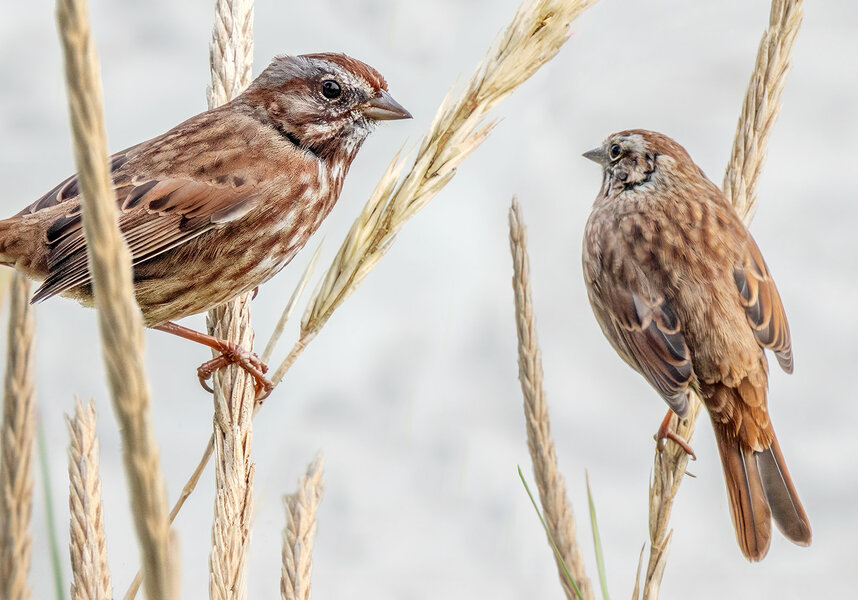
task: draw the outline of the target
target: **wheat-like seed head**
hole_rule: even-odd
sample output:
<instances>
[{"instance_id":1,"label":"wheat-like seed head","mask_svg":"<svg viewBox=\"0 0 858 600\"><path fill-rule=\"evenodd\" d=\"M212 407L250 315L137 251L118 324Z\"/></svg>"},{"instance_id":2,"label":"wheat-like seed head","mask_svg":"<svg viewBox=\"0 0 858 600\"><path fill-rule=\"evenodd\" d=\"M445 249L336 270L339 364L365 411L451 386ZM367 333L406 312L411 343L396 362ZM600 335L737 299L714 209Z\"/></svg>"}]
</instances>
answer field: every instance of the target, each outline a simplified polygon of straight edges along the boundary
<instances>
[{"instance_id":1,"label":"wheat-like seed head","mask_svg":"<svg viewBox=\"0 0 858 600\"><path fill-rule=\"evenodd\" d=\"M69 499L70 517L70 549L73 580L71 587L71 600L108 600L112 597L110 572L108 567L99 471L99 446L96 434L96 412L92 400L85 406L77 398L74 418L66 417L70 437L69 462L70 495Z\"/></svg>"},{"instance_id":2,"label":"wheat-like seed head","mask_svg":"<svg viewBox=\"0 0 858 600\"><path fill-rule=\"evenodd\" d=\"M745 95L735 135L730 160L724 176L722 190L748 225L754 216L757 198L756 189L765 159L767 142L781 107L781 98L790 66L791 51L803 18L802 0L773 0L770 12L769 27L764 33L759 46L754 70Z\"/></svg>"},{"instance_id":3,"label":"wheat-like seed head","mask_svg":"<svg viewBox=\"0 0 858 600\"><path fill-rule=\"evenodd\" d=\"M7 356L4 383L2 426L0 430L0 598L23 600L31 597L31 591L27 581L31 557L32 542L29 530L32 513L32 460L35 426L35 393L33 371L33 357L35 328L32 308L29 302L30 285L26 277L16 272L11 280L9 325L7 340Z\"/></svg>"},{"instance_id":4,"label":"wheat-like seed head","mask_svg":"<svg viewBox=\"0 0 858 600\"><path fill-rule=\"evenodd\" d=\"M145 589L149 597L167 598L169 564L167 554L169 526L166 495L158 451L151 427L148 384L145 375L142 317L133 294L130 253L119 231L115 195L109 173L98 62L90 31L86 0L60 0L57 4L57 21L63 48L75 157L83 199L83 223L109 386L123 441L123 459L128 478L133 515L142 556Z\"/></svg>"},{"instance_id":5,"label":"wheat-like seed head","mask_svg":"<svg viewBox=\"0 0 858 600\"><path fill-rule=\"evenodd\" d=\"M513 284L518 342L519 378L524 398L524 411L526 420L527 440L545 521L555 545L575 581L584 600L593 599L593 590L585 571L582 552L577 542L575 523L571 505L567 498L564 479L558 470L555 446L551 437L548 407L543 387L543 373L541 355L537 338L529 276L529 262L526 231L518 202L514 197L509 214L509 227L510 247L513 260ZM577 595L567 578L561 562L555 556L559 575L565 594L569 600L577 600Z\"/></svg>"},{"instance_id":6,"label":"wheat-like seed head","mask_svg":"<svg viewBox=\"0 0 858 600\"><path fill-rule=\"evenodd\" d=\"M309 600L311 593L312 554L315 540L317 523L316 516L323 492L322 478L324 462L322 454L317 454L300 480L297 492L284 497L287 522L283 535L281 581L281 600Z\"/></svg>"},{"instance_id":7,"label":"wheat-like seed head","mask_svg":"<svg viewBox=\"0 0 858 600\"><path fill-rule=\"evenodd\" d=\"M237 364L214 372L214 424L215 478L216 492L210 560L209 598L237 600L247 597L247 558L249 550L255 467L251 460L253 407L255 400L254 380ZM217 0L210 52L212 84L207 91L209 109L224 104L242 92L252 80L253 28L253 0ZM249 349L253 349L254 333L250 323L250 294L244 294L232 301L209 311L207 319L209 334Z\"/></svg>"},{"instance_id":8,"label":"wheat-like seed head","mask_svg":"<svg viewBox=\"0 0 858 600\"><path fill-rule=\"evenodd\" d=\"M319 289L310 302L301 324L301 338L317 333L335 310L375 266L405 222L428 203L452 178L461 162L485 140L494 124L485 120L489 111L557 54L570 35L568 25L596 0L536 0L523 3L504 33L475 71L464 91L454 101L452 91L442 103L420 146L408 172L400 179L407 161L394 158L360 215L353 225L327 272Z\"/></svg>"},{"instance_id":9,"label":"wheat-like seed head","mask_svg":"<svg viewBox=\"0 0 858 600\"><path fill-rule=\"evenodd\" d=\"M723 182L723 190L746 224L750 223L756 207L756 190L765 156L766 145L780 107L780 100L789 68L791 51L802 20L803 11L802 0L772 0L769 25L760 42L754 69L746 92L730 158ZM663 451L657 448L650 491L650 556L643 589L644 600L657 598L666 561L670 537L668 527L672 506L688 461L687 454L674 444L666 444ZM679 436L688 441L692 438L702 403L696 393L689 392L689 414L684 420L673 415L670 425Z\"/></svg>"}]
</instances>

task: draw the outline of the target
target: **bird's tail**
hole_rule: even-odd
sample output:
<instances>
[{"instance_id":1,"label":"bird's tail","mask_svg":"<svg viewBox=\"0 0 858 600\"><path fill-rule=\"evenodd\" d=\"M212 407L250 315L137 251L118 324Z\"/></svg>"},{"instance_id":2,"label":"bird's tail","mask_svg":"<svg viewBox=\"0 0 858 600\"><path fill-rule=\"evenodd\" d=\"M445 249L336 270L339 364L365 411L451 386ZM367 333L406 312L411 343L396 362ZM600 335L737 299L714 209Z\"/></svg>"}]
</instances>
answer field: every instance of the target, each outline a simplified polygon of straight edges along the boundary
<instances>
[{"instance_id":1,"label":"bird's tail","mask_svg":"<svg viewBox=\"0 0 858 600\"><path fill-rule=\"evenodd\" d=\"M776 437L771 431L772 442L769 448L760 452L745 447L719 423L715 423L719 453L721 457L733 523L738 543L744 555L751 561L758 561L765 557L771 541L771 525L772 519L783 535L798 545L807 546L811 541L811 527L788 471Z\"/></svg>"}]
</instances>

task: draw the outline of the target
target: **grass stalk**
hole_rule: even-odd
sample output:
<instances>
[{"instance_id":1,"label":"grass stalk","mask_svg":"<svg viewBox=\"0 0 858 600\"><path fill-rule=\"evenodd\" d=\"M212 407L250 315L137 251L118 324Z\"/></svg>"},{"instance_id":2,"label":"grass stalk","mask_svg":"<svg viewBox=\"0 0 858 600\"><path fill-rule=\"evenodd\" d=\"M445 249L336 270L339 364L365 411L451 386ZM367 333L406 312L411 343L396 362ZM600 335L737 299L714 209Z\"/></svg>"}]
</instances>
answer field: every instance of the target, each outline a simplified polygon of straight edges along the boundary
<instances>
[{"instance_id":1,"label":"grass stalk","mask_svg":"<svg viewBox=\"0 0 858 600\"><path fill-rule=\"evenodd\" d=\"M791 51L803 18L803 0L772 0L768 27L760 42L752 75L746 91L730 157L722 186L724 193L747 225L753 217L757 201L756 190L765 158L767 143L780 108L781 98L789 69ZM649 504L650 555L643 590L643 600L657 599L666 562L670 541L669 520L672 507L687 465L688 457L676 444L668 443L656 449ZM684 420L672 415L671 426L684 440L691 441L702 403L695 393L689 392L690 413Z\"/></svg>"},{"instance_id":2,"label":"grass stalk","mask_svg":"<svg viewBox=\"0 0 858 600\"><path fill-rule=\"evenodd\" d=\"M558 52L569 36L568 25L596 0L524 0L500 40L478 66L467 88L455 102L449 94L442 104L422 143L411 169L397 185L406 163L395 157L352 227L323 279L323 283L310 301L302 319L300 337L271 376L271 381L277 385L336 309L376 265L406 221L425 205L452 179L459 164L485 139L491 128L483 122L488 112ZM210 453L205 453L195 471L199 472L209 460ZM184 490L193 491L196 475L188 480Z\"/></svg>"},{"instance_id":3,"label":"grass stalk","mask_svg":"<svg viewBox=\"0 0 858 600\"><path fill-rule=\"evenodd\" d=\"M96 435L96 411L91 401L85 406L77 399L74 418L66 418L71 440L69 450L69 466L70 492L69 501L70 515L70 550L73 579L71 594L71 600L110 600L112 596L110 572L108 566L99 470L99 447Z\"/></svg>"},{"instance_id":4,"label":"grass stalk","mask_svg":"<svg viewBox=\"0 0 858 600\"><path fill-rule=\"evenodd\" d=\"M594 543L594 548L597 561L597 567L603 600L610 600L607 584L607 578L603 551L596 514L595 504L589 478L589 473L585 470L585 477L588 501L589 513Z\"/></svg>"},{"instance_id":5,"label":"grass stalk","mask_svg":"<svg viewBox=\"0 0 858 600\"><path fill-rule=\"evenodd\" d=\"M524 0L502 35L478 65L464 90L458 96L451 93L443 100L408 169L408 160L395 156L351 228L308 305L302 319L299 339L271 378L275 384L281 381L289 367L324 326L332 314L359 285L380 260L406 222L430 202L455 175L457 168L487 138L495 123L487 120L489 112L557 54L570 36L569 25L596 0Z\"/></svg>"},{"instance_id":6,"label":"grass stalk","mask_svg":"<svg viewBox=\"0 0 858 600\"><path fill-rule=\"evenodd\" d=\"M242 599L247 597L247 557L249 549L253 495L254 466L251 460L252 434L252 419L255 396L254 380L237 364L214 372L214 425L215 479L216 491L210 560L209 594L212 599ZM253 0L216 0L215 18L210 50L211 85L207 91L209 109L223 104L240 94L252 81L253 33ZM254 333L250 323L251 294L244 294L228 303L209 311L207 321L209 334L238 344L248 350L253 349Z\"/></svg>"},{"instance_id":7,"label":"grass stalk","mask_svg":"<svg viewBox=\"0 0 858 600\"><path fill-rule=\"evenodd\" d=\"M513 262L513 284L518 342L519 378L523 395L528 445L541 504L543 508L548 536L557 553L558 572L566 595L570 600L579 595L586 599L593 599L593 590L585 571L582 552L577 541L574 517L566 492L564 480L557 467L556 449L551 435L548 407L542 382L543 376L541 354L538 343L529 277L530 273L526 231L517 199L513 198L509 214L510 246ZM571 574L571 580L563 576L567 566Z\"/></svg>"},{"instance_id":8,"label":"grass stalk","mask_svg":"<svg viewBox=\"0 0 858 600\"><path fill-rule=\"evenodd\" d=\"M286 513L286 525L283 535L281 579L281 600L309 600L311 595L312 556L315 540L317 524L316 515L321 501L323 490L322 478L324 461L322 455L318 454L307 468L306 474L301 477L297 492L284 497L284 505Z\"/></svg>"},{"instance_id":9,"label":"grass stalk","mask_svg":"<svg viewBox=\"0 0 858 600\"><path fill-rule=\"evenodd\" d=\"M33 373L33 355L35 328L32 308L29 303L29 281L22 275L16 272L11 281L9 323L7 337L7 356L3 400L2 435L0 442L0 598L12 600L24 600L31 597L31 590L27 579L31 560L32 539L29 530L32 513L33 495L32 456L35 439L35 393Z\"/></svg>"},{"instance_id":10,"label":"grass stalk","mask_svg":"<svg viewBox=\"0 0 858 600\"><path fill-rule=\"evenodd\" d=\"M530 501L536 513L545 532L561 573L561 580L565 575L565 578L574 593L577 600L584 600L580 590L577 585L557 545L550 528L549 528L528 484L520 466L517 466L518 475L524 487Z\"/></svg>"},{"instance_id":11,"label":"grass stalk","mask_svg":"<svg viewBox=\"0 0 858 600\"><path fill-rule=\"evenodd\" d=\"M131 505L142 556L144 588L147 598L167 599L169 526L166 496L159 456L151 425L148 386L144 370L144 340L141 315L133 293L130 253L119 231L116 202L108 165L98 61L90 30L86 0L59 0L57 4L57 22L63 49L74 152L83 199L83 224L109 387L123 442L123 459L129 482Z\"/></svg>"}]
</instances>

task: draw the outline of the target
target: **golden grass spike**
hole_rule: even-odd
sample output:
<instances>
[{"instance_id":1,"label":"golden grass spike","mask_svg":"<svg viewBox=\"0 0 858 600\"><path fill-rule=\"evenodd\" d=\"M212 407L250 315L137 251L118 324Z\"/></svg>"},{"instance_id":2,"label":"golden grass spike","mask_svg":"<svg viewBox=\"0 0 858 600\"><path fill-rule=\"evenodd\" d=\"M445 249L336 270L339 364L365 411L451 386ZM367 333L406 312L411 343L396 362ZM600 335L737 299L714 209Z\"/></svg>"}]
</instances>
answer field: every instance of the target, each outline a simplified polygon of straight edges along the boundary
<instances>
[{"instance_id":1,"label":"golden grass spike","mask_svg":"<svg viewBox=\"0 0 858 600\"><path fill-rule=\"evenodd\" d=\"M558 53L569 36L568 26L595 0L533 0L523 2L504 33L476 69L464 91L454 101L451 93L445 98L421 143L409 170L400 178L407 162L394 158L359 217L353 225L323 280L323 284L311 300L301 324L301 338L317 333L333 312L358 285L379 260L405 222L428 203L453 176L461 162L481 144L491 131L493 124L485 122L488 112Z\"/></svg>"},{"instance_id":2,"label":"golden grass spike","mask_svg":"<svg viewBox=\"0 0 858 600\"><path fill-rule=\"evenodd\" d=\"M240 366L232 365L215 372L213 379L214 397L214 434L216 495L210 561L210 597L214 599L239 599L248 597L246 582L252 506L254 466L250 457L252 442L252 418L255 399L254 381ZM215 19L210 49L211 83L207 93L209 109L224 104L242 92L252 80L253 30L253 0L216 0ZM245 294L228 303L209 311L207 321L209 334L240 345L249 350L253 349L254 334L250 324L250 294Z\"/></svg>"},{"instance_id":3,"label":"golden grass spike","mask_svg":"<svg viewBox=\"0 0 858 600\"><path fill-rule=\"evenodd\" d=\"M754 69L745 96L723 185L724 192L746 224L750 223L756 208L756 189L762 170L767 142L779 110L781 97L789 67L790 55L803 15L803 0L772 0L769 25L760 42ZM687 454L674 444L666 444L664 450L656 450L652 482L650 488L650 553L643 594L644 600L657 599L666 558L670 535L668 528L671 509L687 464ZM690 443L702 402L695 392L689 392L689 416L680 420L675 414L671 419L671 428L681 437Z\"/></svg>"},{"instance_id":4,"label":"golden grass spike","mask_svg":"<svg viewBox=\"0 0 858 600\"><path fill-rule=\"evenodd\" d=\"M74 151L83 199L83 223L109 386L123 441L123 455L138 540L141 548L145 591L148 598L167 598L168 563L167 550L169 528L166 495L157 446L152 432L149 409L149 392L144 370L144 346L142 318L133 293L130 255L118 227L116 203L109 174L98 63L90 32L86 0L59 0L57 4L57 21L63 48Z\"/></svg>"},{"instance_id":5,"label":"golden grass spike","mask_svg":"<svg viewBox=\"0 0 858 600\"><path fill-rule=\"evenodd\" d=\"M312 554L315 540L317 523L316 516L323 492L322 478L324 462L322 454L317 454L308 467L305 475L300 478L298 490L293 494L284 496L284 504L287 520L283 535L281 581L281 600L309 600L311 593Z\"/></svg>"},{"instance_id":6,"label":"golden grass spike","mask_svg":"<svg viewBox=\"0 0 858 600\"><path fill-rule=\"evenodd\" d=\"M594 597L592 586L586 575L582 553L576 537L576 528L572 508L567 497L564 479L558 470L555 446L551 436L548 409L542 382L543 378L541 355L537 338L529 276L529 263L526 231L517 199L513 198L509 214L510 247L513 260L513 283L518 341L519 378L523 394L528 446L533 464L535 478L547 528L563 561L556 560L559 576L568 600L577 598L573 587L565 576L564 562L574 579L583 598L589 600Z\"/></svg>"},{"instance_id":7,"label":"golden grass spike","mask_svg":"<svg viewBox=\"0 0 858 600\"><path fill-rule=\"evenodd\" d=\"M35 328L32 308L29 303L30 285L24 276L16 272L11 278L9 323L7 341L7 356L4 386L2 425L0 432L0 598L19 600L30 598L31 592L27 579L31 558L32 541L29 530L32 513L32 458L35 430L35 399L33 369L33 355Z\"/></svg>"},{"instance_id":8,"label":"golden grass spike","mask_svg":"<svg viewBox=\"0 0 858 600\"><path fill-rule=\"evenodd\" d=\"M99 473L99 446L96 434L96 410L91 400L85 407L77 398L74 418L66 417L67 425L70 433L69 464L70 495L69 500L70 514L70 550L73 581L71 587L71 600L108 600L112 599L111 578L107 560L106 538L104 532L101 481Z\"/></svg>"}]
</instances>

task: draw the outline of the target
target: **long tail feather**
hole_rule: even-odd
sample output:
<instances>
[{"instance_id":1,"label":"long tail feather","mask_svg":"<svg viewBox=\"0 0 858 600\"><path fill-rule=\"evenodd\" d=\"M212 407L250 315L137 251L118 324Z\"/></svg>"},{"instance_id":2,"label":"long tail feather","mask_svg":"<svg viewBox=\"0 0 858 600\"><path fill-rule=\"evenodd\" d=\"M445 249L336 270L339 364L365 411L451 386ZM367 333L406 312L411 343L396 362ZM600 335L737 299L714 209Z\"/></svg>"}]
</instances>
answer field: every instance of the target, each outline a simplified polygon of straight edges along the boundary
<instances>
[{"instance_id":1,"label":"long tail feather","mask_svg":"<svg viewBox=\"0 0 858 600\"><path fill-rule=\"evenodd\" d=\"M763 488L775 523L783 535L798 545L807 546L811 543L812 533L810 524L788 471L776 437L773 437L772 445L766 451L753 453L762 479Z\"/></svg>"},{"instance_id":2,"label":"long tail feather","mask_svg":"<svg viewBox=\"0 0 858 600\"><path fill-rule=\"evenodd\" d=\"M737 440L731 439L722 431L718 431L716 426L716 436L724 472L731 514L738 544L744 555L751 561L759 561L767 554L771 540L771 527L772 515L756 459L751 451L743 451Z\"/></svg>"}]
</instances>

